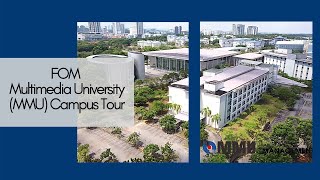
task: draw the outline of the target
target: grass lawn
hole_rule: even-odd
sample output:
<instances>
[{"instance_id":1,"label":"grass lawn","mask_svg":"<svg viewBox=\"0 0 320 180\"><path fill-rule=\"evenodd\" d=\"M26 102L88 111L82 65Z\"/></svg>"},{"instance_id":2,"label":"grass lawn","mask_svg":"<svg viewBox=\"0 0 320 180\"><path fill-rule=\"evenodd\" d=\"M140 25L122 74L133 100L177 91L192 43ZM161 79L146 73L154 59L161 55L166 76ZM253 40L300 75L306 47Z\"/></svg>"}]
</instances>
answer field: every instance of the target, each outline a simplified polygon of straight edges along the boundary
<instances>
[{"instance_id":1,"label":"grass lawn","mask_svg":"<svg viewBox=\"0 0 320 180\"><path fill-rule=\"evenodd\" d=\"M250 107L243 113L237 118L224 127L220 132L220 134L223 140L228 141L247 140L251 141L255 137L255 133L261 131L265 123L273 121L279 111L287 108L283 102L277 98L265 93L259 101L255 104Z\"/></svg>"}]
</instances>

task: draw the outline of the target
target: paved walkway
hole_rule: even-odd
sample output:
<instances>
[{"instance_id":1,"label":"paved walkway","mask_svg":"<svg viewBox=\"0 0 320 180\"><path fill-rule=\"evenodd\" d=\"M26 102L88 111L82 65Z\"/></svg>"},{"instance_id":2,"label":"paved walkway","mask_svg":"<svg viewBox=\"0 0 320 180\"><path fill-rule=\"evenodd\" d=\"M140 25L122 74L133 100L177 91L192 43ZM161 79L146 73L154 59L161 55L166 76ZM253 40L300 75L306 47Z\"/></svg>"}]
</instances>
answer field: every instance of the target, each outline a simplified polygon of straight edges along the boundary
<instances>
[{"instance_id":1,"label":"paved walkway","mask_svg":"<svg viewBox=\"0 0 320 180\"><path fill-rule=\"evenodd\" d=\"M131 145L124 141L111 134L107 133L107 132L100 128L95 129L91 130L83 128L77 130L78 139L78 143L85 144L89 144L90 146L90 151L94 153L95 153L95 157L98 158L102 152L109 148L111 149L111 150L116 156L120 162L126 161L133 157L142 158L144 154L140 150L133 147Z\"/></svg>"}]
</instances>

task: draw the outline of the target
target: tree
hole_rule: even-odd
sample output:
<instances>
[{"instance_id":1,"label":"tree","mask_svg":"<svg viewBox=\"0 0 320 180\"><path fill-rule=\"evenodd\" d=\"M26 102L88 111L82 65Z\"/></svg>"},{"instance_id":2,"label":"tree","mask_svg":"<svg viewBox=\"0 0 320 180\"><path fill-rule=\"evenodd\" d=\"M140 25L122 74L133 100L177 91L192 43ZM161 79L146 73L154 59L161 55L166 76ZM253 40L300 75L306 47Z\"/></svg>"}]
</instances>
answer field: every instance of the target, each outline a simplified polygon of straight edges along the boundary
<instances>
[{"instance_id":1,"label":"tree","mask_svg":"<svg viewBox=\"0 0 320 180\"><path fill-rule=\"evenodd\" d=\"M211 154L207 154L203 160L204 163L226 163L228 162L227 158L225 154L221 154L219 153L215 154L209 153Z\"/></svg>"},{"instance_id":2,"label":"tree","mask_svg":"<svg viewBox=\"0 0 320 180\"><path fill-rule=\"evenodd\" d=\"M214 115L211 115L210 118L211 118L213 122L218 124L218 123L221 119L220 115L218 113Z\"/></svg>"},{"instance_id":3,"label":"tree","mask_svg":"<svg viewBox=\"0 0 320 180\"><path fill-rule=\"evenodd\" d=\"M274 128L273 126L271 137L270 135L271 144L277 147L283 147L289 150L289 155L290 153L291 157L296 158L298 152L294 151L298 146L299 140L296 130L294 126L293 121L287 120L285 122L277 124Z\"/></svg>"},{"instance_id":4,"label":"tree","mask_svg":"<svg viewBox=\"0 0 320 180\"><path fill-rule=\"evenodd\" d=\"M167 106L161 101L156 101L152 102L151 106L151 110L155 112L156 115L161 115L167 112Z\"/></svg>"},{"instance_id":5,"label":"tree","mask_svg":"<svg viewBox=\"0 0 320 180\"><path fill-rule=\"evenodd\" d=\"M154 111L150 110L146 110L142 112L141 117L143 119L149 121L153 121L156 114Z\"/></svg>"},{"instance_id":6,"label":"tree","mask_svg":"<svg viewBox=\"0 0 320 180\"><path fill-rule=\"evenodd\" d=\"M150 144L146 146L143 151L144 155L143 156L145 162L158 162L162 161L162 156L158 152L160 149L158 145L154 144Z\"/></svg>"},{"instance_id":7,"label":"tree","mask_svg":"<svg viewBox=\"0 0 320 180\"><path fill-rule=\"evenodd\" d=\"M186 130L189 129L189 122L187 121L183 122L181 125L182 129Z\"/></svg>"},{"instance_id":8,"label":"tree","mask_svg":"<svg viewBox=\"0 0 320 180\"><path fill-rule=\"evenodd\" d=\"M139 95L135 95L134 99L134 103L139 106L144 105L148 102L148 99L146 97Z\"/></svg>"},{"instance_id":9,"label":"tree","mask_svg":"<svg viewBox=\"0 0 320 180\"><path fill-rule=\"evenodd\" d=\"M312 120L308 119L306 120L299 120L298 124L296 130L297 128L297 133L300 138L303 139L304 142L307 147L310 148L312 147Z\"/></svg>"},{"instance_id":10,"label":"tree","mask_svg":"<svg viewBox=\"0 0 320 180\"><path fill-rule=\"evenodd\" d=\"M90 153L89 146L89 144L85 144L83 145L79 145L77 149L77 159L79 163L86 162L91 162L92 160L92 158L89 153Z\"/></svg>"},{"instance_id":11,"label":"tree","mask_svg":"<svg viewBox=\"0 0 320 180\"><path fill-rule=\"evenodd\" d=\"M212 116L211 115L211 109L210 111L209 107L205 107L201 112L202 115L206 117Z\"/></svg>"},{"instance_id":12,"label":"tree","mask_svg":"<svg viewBox=\"0 0 320 180\"><path fill-rule=\"evenodd\" d=\"M175 152L171 147L172 145L170 143L166 143L164 147L161 147L161 151L163 158L163 162L173 162L177 160L178 158L178 157Z\"/></svg>"},{"instance_id":13,"label":"tree","mask_svg":"<svg viewBox=\"0 0 320 180\"><path fill-rule=\"evenodd\" d=\"M181 105L174 103L168 103L167 106L167 108L173 110L177 115L181 110Z\"/></svg>"},{"instance_id":14,"label":"tree","mask_svg":"<svg viewBox=\"0 0 320 180\"><path fill-rule=\"evenodd\" d=\"M100 157L100 161L103 162L118 162L117 158L116 157L111 151L110 149L106 149L105 151L101 153Z\"/></svg>"},{"instance_id":15,"label":"tree","mask_svg":"<svg viewBox=\"0 0 320 180\"><path fill-rule=\"evenodd\" d=\"M171 133L175 132L176 128L176 120L173 115L165 115L164 117L160 119L160 125L165 132L170 133Z\"/></svg>"},{"instance_id":16,"label":"tree","mask_svg":"<svg viewBox=\"0 0 320 180\"><path fill-rule=\"evenodd\" d=\"M137 163L144 162L144 160L140 158L131 158L131 159L124 162L128 162Z\"/></svg>"},{"instance_id":17,"label":"tree","mask_svg":"<svg viewBox=\"0 0 320 180\"><path fill-rule=\"evenodd\" d=\"M188 138L189 134L189 125L188 121L186 121L182 123L181 126L181 127L183 131L184 136L187 138Z\"/></svg>"},{"instance_id":18,"label":"tree","mask_svg":"<svg viewBox=\"0 0 320 180\"><path fill-rule=\"evenodd\" d=\"M140 140L140 136L137 132L133 132L135 133L130 134L127 140L129 144L130 144L135 147L138 147L139 145Z\"/></svg>"},{"instance_id":19,"label":"tree","mask_svg":"<svg viewBox=\"0 0 320 180\"><path fill-rule=\"evenodd\" d=\"M200 138L201 144L205 141L207 141L209 135L207 131L203 128L201 128L200 131Z\"/></svg>"},{"instance_id":20,"label":"tree","mask_svg":"<svg viewBox=\"0 0 320 180\"><path fill-rule=\"evenodd\" d=\"M114 134L121 134L122 132L121 128L119 127L115 127L112 131L111 133Z\"/></svg>"}]
</instances>

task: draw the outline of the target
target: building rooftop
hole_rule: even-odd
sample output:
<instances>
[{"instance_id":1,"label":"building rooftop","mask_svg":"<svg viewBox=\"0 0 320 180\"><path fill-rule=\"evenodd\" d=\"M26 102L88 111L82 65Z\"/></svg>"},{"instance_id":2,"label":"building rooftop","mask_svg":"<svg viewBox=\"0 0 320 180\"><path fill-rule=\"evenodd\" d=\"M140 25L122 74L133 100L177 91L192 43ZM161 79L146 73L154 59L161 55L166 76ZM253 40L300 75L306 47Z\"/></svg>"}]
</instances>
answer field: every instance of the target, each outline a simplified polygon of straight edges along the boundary
<instances>
[{"instance_id":1,"label":"building rooftop","mask_svg":"<svg viewBox=\"0 0 320 180\"><path fill-rule=\"evenodd\" d=\"M241 63L247 64L256 65L254 66L259 65L263 63L259 61L247 60L241 60Z\"/></svg>"},{"instance_id":2,"label":"building rooftop","mask_svg":"<svg viewBox=\"0 0 320 180\"><path fill-rule=\"evenodd\" d=\"M206 61L220 58L232 56L239 54L241 53L234 51L230 51L229 49L223 48L215 48L213 49L200 49L200 61Z\"/></svg>"},{"instance_id":3,"label":"building rooftop","mask_svg":"<svg viewBox=\"0 0 320 180\"><path fill-rule=\"evenodd\" d=\"M206 78L206 82L215 81L225 81L229 79L233 78L249 71L253 70L254 68L252 67L239 65L232 68L230 68L218 74L207 79Z\"/></svg>"},{"instance_id":4,"label":"building rooftop","mask_svg":"<svg viewBox=\"0 0 320 180\"><path fill-rule=\"evenodd\" d=\"M243 85L268 72L267 70L257 69L253 67L239 65L232 68L230 68L214 76L202 76L200 79L200 86L204 85L205 82L209 83L212 82L223 82L223 88L219 89L219 91L223 92L227 92L237 88Z\"/></svg>"},{"instance_id":5,"label":"building rooftop","mask_svg":"<svg viewBox=\"0 0 320 180\"><path fill-rule=\"evenodd\" d=\"M143 52L144 55L151 56L163 57L167 58L180 59L185 60L189 60L189 48L181 48L179 49L175 49L163 50L155 51Z\"/></svg>"},{"instance_id":6,"label":"building rooftop","mask_svg":"<svg viewBox=\"0 0 320 180\"><path fill-rule=\"evenodd\" d=\"M220 89L221 91L225 91L227 92L237 88L253 80L262 75L267 73L269 71L257 69L253 69L255 70L252 70L239 76L235 77L224 82L224 88Z\"/></svg>"},{"instance_id":7,"label":"building rooftop","mask_svg":"<svg viewBox=\"0 0 320 180\"><path fill-rule=\"evenodd\" d=\"M287 78L277 75L277 77L275 81L276 84L279 84L291 86L307 87L308 87L308 86L302 83L297 82L293 80L291 80Z\"/></svg>"},{"instance_id":8,"label":"building rooftop","mask_svg":"<svg viewBox=\"0 0 320 180\"><path fill-rule=\"evenodd\" d=\"M233 57L244 59L253 60L258 59L263 57L263 54L253 53L243 53L245 54L240 54Z\"/></svg>"},{"instance_id":9,"label":"building rooftop","mask_svg":"<svg viewBox=\"0 0 320 180\"><path fill-rule=\"evenodd\" d=\"M303 45L304 43L304 41L302 40L296 40L292 41L278 41L276 42L277 46L279 44L299 44Z\"/></svg>"},{"instance_id":10,"label":"building rooftop","mask_svg":"<svg viewBox=\"0 0 320 180\"><path fill-rule=\"evenodd\" d=\"M153 56L169 58L180 59L185 60L189 60L189 48L179 48L181 49L177 49L163 50L157 51L141 52L145 55L149 56ZM200 49L200 61L204 61L213 60L219 58L233 56L241 53L234 51L230 51L230 48L216 48L214 49Z\"/></svg>"},{"instance_id":11,"label":"building rooftop","mask_svg":"<svg viewBox=\"0 0 320 180\"><path fill-rule=\"evenodd\" d=\"M287 54L276 52L275 52L272 50L263 50L262 53L263 54L274 56L281 57L287 57Z\"/></svg>"}]
</instances>

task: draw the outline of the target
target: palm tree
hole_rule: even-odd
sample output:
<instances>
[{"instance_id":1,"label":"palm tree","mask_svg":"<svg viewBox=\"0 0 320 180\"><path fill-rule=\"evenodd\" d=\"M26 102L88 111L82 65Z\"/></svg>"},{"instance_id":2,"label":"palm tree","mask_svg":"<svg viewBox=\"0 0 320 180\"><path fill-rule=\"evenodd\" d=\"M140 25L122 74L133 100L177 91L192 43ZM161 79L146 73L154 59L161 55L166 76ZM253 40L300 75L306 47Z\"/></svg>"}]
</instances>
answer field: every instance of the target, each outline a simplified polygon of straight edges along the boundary
<instances>
[{"instance_id":1,"label":"palm tree","mask_svg":"<svg viewBox=\"0 0 320 180\"><path fill-rule=\"evenodd\" d=\"M211 115L211 109L210 111L209 107L205 107L201 112L202 115L206 117L212 116Z\"/></svg>"},{"instance_id":2,"label":"palm tree","mask_svg":"<svg viewBox=\"0 0 320 180\"><path fill-rule=\"evenodd\" d=\"M217 114L209 116L211 117L209 118L211 118L213 122L218 124L218 123L221 119L220 115L219 114L218 112Z\"/></svg>"},{"instance_id":3,"label":"palm tree","mask_svg":"<svg viewBox=\"0 0 320 180\"><path fill-rule=\"evenodd\" d=\"M201 112L202 115L205 116L206 119L208 120L208 117L210 117L212 112L211 111L209 108L210 107L205 107ZM208 121L206 122L209 123Z\"/></svg>"},{"instance_id":4,"label":"palm tree","mask_svg":"<svg viewBox=\"0 0 320 180\"><path fill-rule=\"evenodd\" d=\"M181 110L181 105L173 103L168 103L167 105L169 109L173 110L177 115Z\"/></svg>"}]
</instances>

